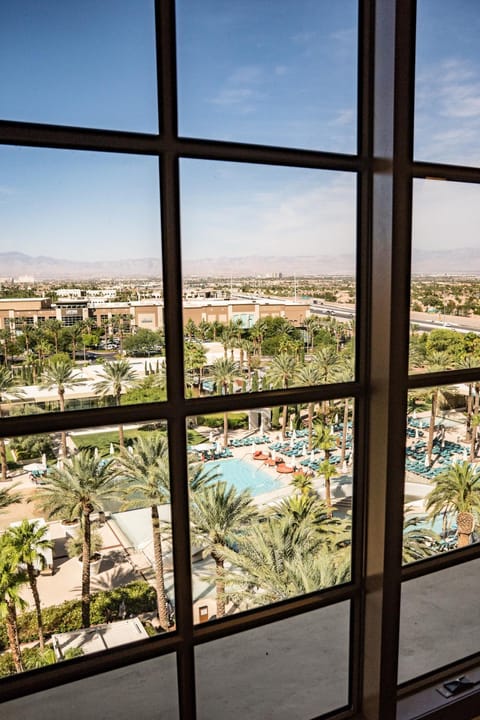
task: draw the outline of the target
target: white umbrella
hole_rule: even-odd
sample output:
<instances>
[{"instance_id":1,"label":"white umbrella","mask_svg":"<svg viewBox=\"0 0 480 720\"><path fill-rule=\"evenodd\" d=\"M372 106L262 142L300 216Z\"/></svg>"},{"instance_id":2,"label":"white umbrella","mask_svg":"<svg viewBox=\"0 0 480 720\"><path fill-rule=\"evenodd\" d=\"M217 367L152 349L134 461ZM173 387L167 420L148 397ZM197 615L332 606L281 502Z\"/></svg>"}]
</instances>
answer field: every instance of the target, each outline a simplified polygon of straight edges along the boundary
<instances>
[{"instance_id":1,"label":"white umbrella","mask_svg":"<svg viewBox=\"0 0 480 720\"><path fill-rule=\"evenodd\" d=\"M209 434L209 442L212 443L213 443L214 439L214 435L212 430Z\"/></svg>"},{"instance_id":2,"label":"white umbrella","mask_svg":"<svg viewBox=\"0 0 480 720\"><path fill-rule=\"evenodd\" d=\"M296 431L297 430L293 429L292 434L292 436L291 436L293 440L296 440L297 436Z\"/></svg>"},{"instance_id":3,"label":"white umbrella","mask_svg":"<svg viewBox=\"0 0 480 720\"><path fill-rule=\"evenodd\" d=\"M128 451L130 455L133 455L133 448L130 444L128 447Z\"/></svg>"},{"instance_id":4,"label":"white umbrella","mask_svg":"<svg viewBox=\"0 0 480 720\"><path fill-rule=\"evenodd\" d=\"M41 461L42 463L46 468L47 465L47 460L46 455L44 452L41 457Z\"/></svg>"},{"instance_id":5,"label":"white umbrella","mask_svg":"<svg viewBox=\"0 0 480 720\"><path fill-rule=\"evenodd\" d=\"M301 454L302 456L306 456L307 452L307 449L305 444L303 444L301 450Z\"/></svg>"},{"instance_id":6,"label":"white umbrella","mask_svg":"<svg viewBox=\"0 0 480 720\"><path fill-rule=\"evenodd\" d=\"M312 449L310 456L310 462L314 462L315 460L315 454L313 450Z\"/></svg>"},{"instance_id":7,"label":"white umbrella","mask_svg":"<svg viewBox=\"0 0 480 720\"><path fill-rule=\"evenodd\" d=\"M99 452L98 447L95 447L94 450L94 459L97 460L99 456Z\"/></svg>"},{"instance_id":8,"label":"white umbrella","mask_svg":"<svg viewBox=\"0 0 480 720\"><path fill-rule=\"evenodd\" d=\"M56 466L58 470L62 470L63 468L63 460L59 457L57 460Z\"/></svg>"},{"instance_id":9,"label":"white umbrella","mask_svg":"<svg viewBox=\"0 0 480 720\"><path fill-rule=\"evenodd\" d=\"M429 457L428 459L428 454L425 455L425 460L424 462L425 468L429 468L430 466Z\"/></svg>"},{"instance_id":10,"label":"white umbrella","mask_svg":"<svg viewBox=\"0 0 480 720\"><path fill-rule=\"evenodd\" d=\"M114 447L113 443L110 443L110 449L109 451L112 456L114 453Z\"/></svg>"}]
</instances>

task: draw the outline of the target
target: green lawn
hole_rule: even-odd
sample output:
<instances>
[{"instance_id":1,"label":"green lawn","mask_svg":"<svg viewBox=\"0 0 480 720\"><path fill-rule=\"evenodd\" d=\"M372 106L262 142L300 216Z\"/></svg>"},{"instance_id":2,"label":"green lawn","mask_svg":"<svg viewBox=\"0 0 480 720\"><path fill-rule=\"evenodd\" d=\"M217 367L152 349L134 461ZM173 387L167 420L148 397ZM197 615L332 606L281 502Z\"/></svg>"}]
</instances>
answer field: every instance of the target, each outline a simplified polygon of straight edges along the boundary
<instances>
[{"instance_id":1,"label":"green lawn","mask_svg":"<svg viewBox=\"0 0 480 720\"><path fill-rule=\"evenodd\" d=\"M106 456L110 454L110 444L113 444L116 453L119 449L119 444L118 431L102 431L83 434L77 434L71 437L79 449L86 448L93 448L97 447L100 456ZM126 428L124 432L126 446L130 440L134 440L140 435L145 433L152 432L151 424L146 426L130 430ZM188 430L188 444L196 444L205 440L204 436L193 430Z\"/></svg>"}]
</instances>

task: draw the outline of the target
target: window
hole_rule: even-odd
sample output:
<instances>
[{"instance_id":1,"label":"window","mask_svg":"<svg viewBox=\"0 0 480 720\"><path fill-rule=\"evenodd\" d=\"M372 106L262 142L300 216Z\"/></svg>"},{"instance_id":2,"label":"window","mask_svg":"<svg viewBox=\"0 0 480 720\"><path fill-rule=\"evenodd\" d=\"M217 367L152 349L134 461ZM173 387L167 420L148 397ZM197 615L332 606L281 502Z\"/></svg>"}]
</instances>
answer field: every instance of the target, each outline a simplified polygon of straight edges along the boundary
<instances>
[{"instance_id":1,"label":"window","mask_svg":"<svg viewBox=\"0 0 480 720\"><path fill-rule=\"evenodd\" d=\"M388 720L421 717L472 717L469 692L449 700L434 689L445 679L467 670L475 679L478 651L472 618L480 544L416 556L418 524L408 504L419 500L410 472L425 485L434 481L438 467L477 457L478 362L453 363L455 353L476 358L477 333L451 326L451 311L477 315L476 282L424 276L425 250L430 250L428 208L459 196L460 208L473 207L479 168L444 163L466 157L455 152L439 157L425 141L425 40L435 43L429 18L439 4L423 0L405 2L278 3L274 13L263 3L123 2L88 3L82 11L56 8L47 19L34 5L26 22L12 3L0 23L0 60L15 69L0 110L0 195L7 198L8 253L30 247L25 214L35 226L43 257L10 271L30 284L36 271L45 285L58 276L58 290L75 284L76 291L120 289L122 312L80 309L74 300L42 324L46 342L25 331L22 344L2 337L3 362L14 367L35 348L36 362L22 364L22 393L1 391L2 466L36 456L29 493L49 494L48 466L55 477L85 457L85 477L99 481L111 515L120 516L108 543L110 561L117 550L118 593L84 657L71 659L77 636L56 633L55 653L66 661L34 673L12 674L0 681L6 715L33 717L35 704L65 702L65 694L88 709L87 692L109 689L122 705L182 720L215 716L304 718L324 715ZM192 490L207 462L243 461L247 455L269 502L256 495L243 509L242 531L231 538L205 528L206 497L230 493L227 480L208 486L201 502ZM328 523L336 507L335 553L322 555L307 532L287 572L275 573L279 503L292 498L320 499ZM127 608L121 592L138 569L142 591L148 585L163 633L137 625L137 604ZM149 503L144 481L152 476L134 453L146 437L145 448L162 445L152 462L163 483ZM62 42L43 58L41 75L22 51L30 38L33 58L45 51L52 28ZM70 370L67 395L46 370L52 354ZM457 623L455 647L445 647L458 586L465 617ZM85 584L80 611L85 627L100 613ZM82 522L106 532L101 508L87 506ZM417 632L427 593L443 594L442 609L432 608ZM445 0L441 6L467 30L466 15ZM123 351L131 358L120 382L108 371L124 363ZM292 473L303 467L295 493L282 477ZM411 315L432 330L427 337L410 325ZM448 354L439 364L429 362L444 342ZM127 623L120 644L111 639L120 621ZM53 276L48 252L65 263ZM155 545L155 529L163 524L162 549ZM452 229L466 217L447 213ZM134 492L118 493L126 475ZM70 531L68 521L56 539L64 543ZM269 487L279 454L283 468ZM317 420L318 442L312 442L312 416ZM54 81L60 61L72 64ZM148 674L131 689L131 674L139 675ZM72 369L65 351L83 365ZM15 326L14 314L3 319L6 328ZM260 676L263 687L258 699L253 691ZM210 690L220 677L223 694ZM131 507L126 524L121 502ZM91 568L89 582L102 586Z\"/></svg>"}]
</instances>

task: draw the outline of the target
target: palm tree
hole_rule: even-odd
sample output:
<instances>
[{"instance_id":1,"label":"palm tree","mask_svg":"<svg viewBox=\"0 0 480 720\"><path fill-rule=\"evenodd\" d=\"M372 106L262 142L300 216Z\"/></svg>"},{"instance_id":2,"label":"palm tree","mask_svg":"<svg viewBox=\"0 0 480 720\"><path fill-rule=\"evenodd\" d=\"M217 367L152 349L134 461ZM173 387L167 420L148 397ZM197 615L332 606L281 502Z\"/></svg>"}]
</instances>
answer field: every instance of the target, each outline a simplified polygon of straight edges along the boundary
<instances>
[{"instance_id":1,"label":"palm tree","mask_svg":"<svg viewBox=\"0 0 480 720\"><path fill-rule=\"evenodd\" d=\"M480 510L480 468L464 461L452 464L435 478L435 486L426 498L425 508L433 518L442 514L446 517L450 513L456 513L458 542L457 547L464 547L469 544L475 521L475 516Z\"/></svg>"},{"instance_id":2,"label":"palm tree","mask_svg":"<svg viewBox=\"0 0 480 720\"><path fill-rule=\"evenodd\" d=\"M320 368L312 363L307 363L309 364L301 365L297 370L295 380L296 383L301 386L313 386L321 384L322 378ZM310 402L307 407L308 411L307 421L308 425L308 451L312 449L313 418L314 402Z\"/></svg>"},{"instance_id":3,"label":"palm tree","mask_svg":"<svg viewBox=\"0 0 480 720\"><path fill-rule=\"evenodd\" d=\"M51 468L45 484L35 497L49 517L61 517L72 520L80 517L83 537L82 560L82 627L90 627L90 575L91 543L91 513L103 510L104 501L118 497L118 491L115 481L116 474L113 470L111 462L104 459L96 459L90 449L82 449L73 457L65 461L62 468Z\"/></svg>"},{"instance_id":4,"label":"palm tree","mask_svg":"<svg viewBox=\"0 0 480 720\"><path fill-rule=\"evenodd\" d=\"M50 390L56 388L58 396L60 411L65 412L65 392L83 382L79 374L75 372L73 364L68 357L59 356L51 359L47 364L42 374L42 386ZM61 442L63 457L67 456L66 432L62 431L61 436Z\"/></svg>"},{"instance_id":5,"label":"palm tree","mask_svg":"<svg viewBox=\"0 0 480 720\"><path fill-rule=\"evenodd\" d=\"M480 423L480 413L472 413L470 421L471 428L470 451L470 462L474 462L476 455L477 430Z\"/></svg>"},{"instance_id":6,"label":"palm tree","mask_svg":"<svg viewBox=\"0 0 480 720\"><path fill-rule=\"evenodd\" d=\"M330 478L338 474L335 468L330 462L331 451L336 447L335 437L330 431L328 425L322 423L318 423L314 426L313 447L323 450L325 454L325 460L320 464L319 473L323 475L325 480L325 496L328 512L331 516L332 508L331 495Z\"/></svg>"},{"instance_id":7,"label":"palm tree","mask_svg":"<svg viewBox=\"0 0 480 720\"><path fill-rule=\"evenodd\" d=\"M57 320L52 318L53 319L48 319L43 323L42 329L48 337L49 336L53 341L54 346L55 350L55 354L57 354L59 350L59 337L63 328L63 326L61 322Z\"/></svg>"},{"instance_id":8,"label":"palm tree","mask_svg":"<svg viewBox=\"0 0 480 720\"><path fill-rule=\"evenodd\" d=\"M225 557L232 565L232 570L226 579L231 590L232 596L247 600L248 604L262 604L279 601L341 583L350 580L350 557L342 553L332 553L328 546L312 536L308 539L296 529L281 520L269 518L265 523L252 525L248 532L238 538L235 552L229 549L224 550Z\"/></svg>"},{"instance_id":9,"label":"palm tree","mask_svg":"<svg viewBox=\"0 0 480 720\"><path fill-rule=\"evenodd\" d=\"M43 569L46 565L45 551L52 547L52 542L46 538L46 528L37 522L24 519L19 526L9 528L6 532L9 545L17 563L25 565L28 579L34 601L36 613L40 648L43 652L45 647L41 605L36 576L37 567Z\"/></svg>"},{"instance_id":10,"label":"palm tree","mask_svg":"<svg viewBox=\"0 0 480 720\"><path fill-rule=\"evenodd\" d=\"M165 587L161 527L158 506L170 502L170 491L168 457L168 447L166 437L158 433L153 433L143 437L139 437L134 441L132 453L122 450L117 462L117 475L122 478L123 486L122 494L125 500L124 507L150 507L154 555L155 584L157 599L157 607L160 625L166 631L169 627L167 604L167 596Z\"/></svg>"},{"instance_id":11,"label":"palm tree","mask_svg":"<svg viewBox=\"0 0 480 720\"><path fill-rule=\"evenodd\" d=\"M212 373L218 394L226 395L232 392L234 382L239 376L239 368L237 362L224 358L215 360L212 366ZM224 411L224 446L228 446L228 413Z\"/></svg>"},{"instance_id":12,"label":"palm tree","mask_svg":"<svg viewBox=\"0 0 480 720\"><path fill-rule=\"evenodd\" d=\"M273 358L267 372L267 382L273 386L278 388L287 389L292 379L295 375L297 370L297 363L295 357L286 353L281 353ZM282 432L282 438L285 439L287 422L288 404L285 404L283 409Z\"/></svg>"},{"instance_id":13,"label":"palm tree","mask_svg":"<svg viewBox=\"0 0 480 720\"><path fill-rule=\"evenodd\" d=\"M18 387L17 382L13 373L9 368L2 366L0 369L0 419L3 415L3 404L5 401L5 395L7 393L16 397L21 397L23 393L22 389ZM8 468L6 452L6 446L3 436L0 440L0 452L1 474L1 481L7 481L7 468Z\"/></svg>"},{"instance_id":14,"label":"palm tree","mask_svg":"<svg viewBox=\"0 0 480 720\"><path fill-rule=\"evenodd\" d=\"M433 441L434 437L436 416L439 400L442 389L439 387L434 387L431 391L431 412L426 452L428 461L428 465L431 465L432 459ZM432 352L429 356L428 369L432 372L440 371L451 365L451 359L447 352Z\"/></svg>"},{"instance_id":15,"label":"palm tree","mask_svg":"<svg viewBox=\"0 0 480 720\"><path fill-rule=\"evenodd\" d=\"M193 534L204 541L215 563L216 573L216 595L217 617L223 617L225 613L224 549L230 545L237 539L239 534L249 523L253 522L257 515L250 493L246 491L239 493L233 486L229 486L224 482L219 482L212 486L208 486L193 494L191 508L191 521Z\"/></svg>"},{"instance_id":16,"label":"palm tree","mask_svg":"<svg viewBox=\"0 0 480 720\"><path fill-rule=\"evenodd\" d=\"M105 376L94 384L94 390L102 396L110 395L114 397L116 405L119 406L121 402L121 396L124 391L132 386L138 375L127 360L122 359L118 361L106 362L102 369ZM124 437L123 424L119 424L119 439L120 447L124 449Z\"/></svg>"},{"instance_id":17,"label":"palm tree","mask_svg":"<svg viewBox=\"0 0 480 720\"><path fill-rule=\"evenodd\" d=\"M0 537L0 620L5 620L9 645L16 671L21 673L24 668L19 639L17 619L17 607L22 609L27 605L21 596L21 590L27 579L25 573L19 570L16 560L12 555L6 535Z\"/></svg>"},{"instance_id":18,"label":"palm tree","mask_svg":"<svg viewBox=\"0 0 480 720\"><path fill-rule=\"evenodd\" d=\"M440 539L439 535L431 529L424 527L425 521L421 516L413 515L409 512L410 508L406 506L405 511L402 552L402 561L404 565L436 554L436 546Z\"/></svg>"},{"instance_id":19,"label":"palm tree","mask_svg":"<svg viewBox=\"0 0 480 720\"><path fill-rule=\"evenodd\" d=\"M22 496L17 492L12 492L17 486L19 484L15 484L6 489L0 489L0 511L5 508L12 504L21 502Z\"/></svg>"}]
</instances>

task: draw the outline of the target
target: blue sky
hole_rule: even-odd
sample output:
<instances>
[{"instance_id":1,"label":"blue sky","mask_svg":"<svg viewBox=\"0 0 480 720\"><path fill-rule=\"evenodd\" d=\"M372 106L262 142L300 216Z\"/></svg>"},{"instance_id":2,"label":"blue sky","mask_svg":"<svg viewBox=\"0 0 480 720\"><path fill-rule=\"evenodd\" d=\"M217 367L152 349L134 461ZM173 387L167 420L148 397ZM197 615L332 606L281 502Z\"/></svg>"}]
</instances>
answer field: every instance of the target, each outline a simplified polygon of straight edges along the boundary
<instances>
[{"instance_id":1,"label":"blue sky","mask_svg":"<svg viewBox=\"0 0 480 720\"><path fill-rule=\"evenodd\" d=\"M179 128L182 135L351 153L356 148L356 2L352 0L177 0ZM0 118L145 132L158 131L152 0L18 0L0 3ZM156 160L147 157L0 147L0 251L17 251L69 259L159 256L158 168ZM354 253L355 178L350 174L181 160L182 237L184 258L262 254L350 254ZM480 9L476 0L419 0L416 102L416 158L480 164ZM422 249L451 247L452 231L465 246L476 247L476 186L434 188L425 183L415 187L414 246Z\"/></svg>"}]
</instances>

